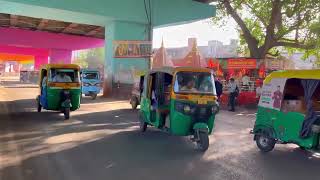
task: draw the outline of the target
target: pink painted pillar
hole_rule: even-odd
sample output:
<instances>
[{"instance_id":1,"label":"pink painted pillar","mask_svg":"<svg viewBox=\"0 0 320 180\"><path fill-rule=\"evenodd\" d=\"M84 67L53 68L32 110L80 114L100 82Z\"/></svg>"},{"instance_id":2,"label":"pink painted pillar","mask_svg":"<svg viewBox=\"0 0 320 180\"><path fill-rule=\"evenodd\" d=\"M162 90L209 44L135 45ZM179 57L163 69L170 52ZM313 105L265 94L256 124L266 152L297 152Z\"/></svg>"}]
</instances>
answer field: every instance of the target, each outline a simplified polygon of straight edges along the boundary
<instances>
[{"instance_id":1,"label":"pink painted pillar","mask_svg":"<svg viewBox=\"0 0 320 180\"><path fill-rule=\"evenodd\" d=\"M42 65L47 64L48 64L48 56L43 56L37 55L36 57L35 55L35 59L34 66L35 70L39 70Z\"/></svg>"},{"instance_id":2,"label":"pink painted pillar","mask_svg":"<svg viewBox=\"0 0 320 180\"><path fill-rule=\"evenodd\" d=\"M50 63L53 64L71 64L72 52L72 50L60 49L51 49L49 54L50 58Z\"/></svg>"}]
</instances>

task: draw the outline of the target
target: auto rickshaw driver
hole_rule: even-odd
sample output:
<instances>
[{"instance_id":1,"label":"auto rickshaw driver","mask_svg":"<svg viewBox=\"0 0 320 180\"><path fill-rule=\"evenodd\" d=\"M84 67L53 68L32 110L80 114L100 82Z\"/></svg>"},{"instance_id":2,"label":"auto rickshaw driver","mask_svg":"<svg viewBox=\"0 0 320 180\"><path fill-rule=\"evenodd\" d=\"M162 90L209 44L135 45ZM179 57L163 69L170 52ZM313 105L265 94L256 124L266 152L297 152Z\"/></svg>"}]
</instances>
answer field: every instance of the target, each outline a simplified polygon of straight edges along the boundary
<instances>
[{"instance_id":1,"label":"auto rickshaw driver","mask_svg":"<svg viewBox=\"0 0 320 180\"><path fill-rule=\"evenodd\" d=\"M53 81L54 82L72 82L72 80L70 76L69 76L64 72L58 72L57 75L54 76Z\"/></svg>"},{"instance_id":2,"label":"auto rickshaw driver","mask_svg":"<svg viewBox=\"0 0 320 180\"><path fill-rule=\"evenodd\" d=\"M195 81L192 77L187 83L186 85L181 88L181 91L196 92L197 90L195 87Z\"/></svg>"}]
</instances>

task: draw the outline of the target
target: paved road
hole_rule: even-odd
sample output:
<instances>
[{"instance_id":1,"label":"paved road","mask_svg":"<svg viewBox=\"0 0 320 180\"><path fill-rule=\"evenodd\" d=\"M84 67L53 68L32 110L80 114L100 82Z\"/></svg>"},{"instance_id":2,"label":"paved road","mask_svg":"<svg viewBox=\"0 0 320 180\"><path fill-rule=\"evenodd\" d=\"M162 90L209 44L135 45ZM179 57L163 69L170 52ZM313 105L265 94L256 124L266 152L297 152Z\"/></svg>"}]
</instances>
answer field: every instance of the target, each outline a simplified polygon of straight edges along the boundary
<instances>
[{"instance_id":1,"label":"paved road","mask_svg":"<svg viewBox=\"0 0 320 180\"><path fill-rule=\"evenodd\" d=\"M268 154L260 153L248 133L254 122L255 115L247 111L232 113L222 111L217 118L215 132L210 138L210 149L204 154L195 151L194 146L187 138L171 136L150 128L144 135L138 132L137 112L129 109L128 102L107 100L99 98L95 101L86 98L80 110L72 113L72 118L68 121L63 121L63 116L58 113L52 112L37 113L35 107L35 100L37 89L27 86L19 86L10 85L5 88L0 86L0 180L90 180L122 179L139 180L143 179L156 180L170 179L175 180L214 180L241 179L245 180L264 179L272 180L279 179L319 179L320 156L302 151L295 146L285 145L278 145L274 151Z\"/></svg>"}]
</instances>

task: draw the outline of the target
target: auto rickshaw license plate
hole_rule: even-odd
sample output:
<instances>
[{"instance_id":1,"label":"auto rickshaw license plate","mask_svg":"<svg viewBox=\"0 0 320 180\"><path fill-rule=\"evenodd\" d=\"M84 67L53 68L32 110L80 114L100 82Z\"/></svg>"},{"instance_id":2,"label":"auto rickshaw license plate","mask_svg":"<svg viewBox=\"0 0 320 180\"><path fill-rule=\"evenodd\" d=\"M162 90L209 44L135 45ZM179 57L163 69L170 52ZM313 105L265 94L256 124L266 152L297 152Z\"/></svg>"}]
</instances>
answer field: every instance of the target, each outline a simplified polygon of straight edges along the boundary
<instances>
[{"instance_id":1,"label":"auto rickshaw license plate","mask_svg":"<svg viewBox=\"0 0 320 180\"><path fill-rule=\"evenodd\" d=\"M199 99L198 102L198 104L207 104L207 100L203 99Z\"/></svg>"}]
</instances>

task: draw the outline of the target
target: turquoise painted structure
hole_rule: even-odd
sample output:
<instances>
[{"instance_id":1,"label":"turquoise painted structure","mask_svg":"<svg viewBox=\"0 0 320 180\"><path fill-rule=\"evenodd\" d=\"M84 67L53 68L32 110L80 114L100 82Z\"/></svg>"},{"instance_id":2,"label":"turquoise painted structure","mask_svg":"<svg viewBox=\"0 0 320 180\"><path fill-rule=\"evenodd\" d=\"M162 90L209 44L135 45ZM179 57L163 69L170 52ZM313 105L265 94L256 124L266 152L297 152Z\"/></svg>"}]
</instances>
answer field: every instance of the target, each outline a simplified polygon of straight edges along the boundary
<instances>
[{"instance_id":1,"label":"turquoise painted structure","mask_svg":"<svg viewBox=\"0 0 320 180\"><path fill-rule=\"evenodd\" d=\"M127 77L115 77L116 73L121 74L125 72L129 73L131 71L144 70L148 69L149 59L140 58L130 59L118 59L113 57L113 41L122 40L152 40L150 29L176 24L180 24L207 18L214 16L216 12L216 8L210 5L190 0L100 0L76 0L56 0L52 1L36 0L0 0L0 13L12 14L70 22L103 26L107 27L105 32L106 38L105 45L106 51L105 92L105 96L111 92L113 82L118 81L121 83L130 83ZM148 3L145 6L144 2Z\"/></svg>"}]
</instances>

